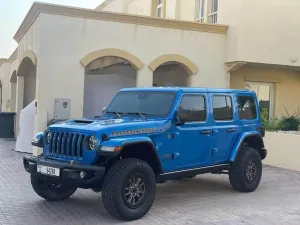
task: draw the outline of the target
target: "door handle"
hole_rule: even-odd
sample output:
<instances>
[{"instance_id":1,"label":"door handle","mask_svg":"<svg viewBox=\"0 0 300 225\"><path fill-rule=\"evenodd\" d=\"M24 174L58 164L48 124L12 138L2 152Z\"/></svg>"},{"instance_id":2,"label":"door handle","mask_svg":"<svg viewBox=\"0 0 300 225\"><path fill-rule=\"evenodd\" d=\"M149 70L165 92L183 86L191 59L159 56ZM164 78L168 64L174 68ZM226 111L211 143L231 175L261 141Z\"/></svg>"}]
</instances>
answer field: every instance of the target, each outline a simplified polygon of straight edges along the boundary
<instances>
[{"instance_id":1,"label":"door handle","mask_svg":"<svg viewBox=\"0 0 300 225\"><path fill-rule=\"evenodd\" d=\"M237 130L233 128L228 128L226 131L229 133L235 132Z\"/></svg>"},{"instance_id":2,"label":"door handle","mask_svg":"<svg viewBox=\"0 0 300 225\"><path fill-rule=\"evenodd\" d=\"M204 130L199 132L201 133L199 134L206 135L207 135L211 133L211 131L209 130Z\"/></svg>"}]
</instances>

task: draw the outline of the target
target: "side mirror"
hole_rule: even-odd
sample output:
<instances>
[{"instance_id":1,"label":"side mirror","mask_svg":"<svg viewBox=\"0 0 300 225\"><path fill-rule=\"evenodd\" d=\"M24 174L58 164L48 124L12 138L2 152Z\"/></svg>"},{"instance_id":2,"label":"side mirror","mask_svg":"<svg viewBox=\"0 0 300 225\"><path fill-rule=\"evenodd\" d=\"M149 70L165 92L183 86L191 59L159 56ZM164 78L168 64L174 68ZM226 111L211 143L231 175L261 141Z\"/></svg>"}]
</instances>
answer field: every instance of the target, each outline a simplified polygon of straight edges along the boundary
<instances>
[{"instance_id":1,"label":"side mirror","mask_svg":"<svg viewBox=\"0 0 300 225\"><path fill-rule=\"evenodd\" d=\"M103 106L102 113L103 114L104 114L106 109L107 109L106 105L104 108Z\"/></svg>"}]
</instances>

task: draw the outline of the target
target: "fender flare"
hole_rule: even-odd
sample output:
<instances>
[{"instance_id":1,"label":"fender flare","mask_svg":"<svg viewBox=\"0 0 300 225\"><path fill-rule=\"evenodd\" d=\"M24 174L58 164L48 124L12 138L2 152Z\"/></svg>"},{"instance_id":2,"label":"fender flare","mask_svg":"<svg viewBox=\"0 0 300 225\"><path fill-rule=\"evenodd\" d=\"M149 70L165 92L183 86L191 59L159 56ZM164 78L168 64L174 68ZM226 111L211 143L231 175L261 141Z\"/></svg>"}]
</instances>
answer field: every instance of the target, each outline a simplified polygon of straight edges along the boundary
<instances>
[{"instance_id":1,"label":"fender flare","mask_svg":"<svg viewBox=\"0 0 300 225\"><path fill-rule=\"evenodd\" d=\"M158 155L155 144L149 137L133 137L135 138L118 139L118 138L105 141L100 145L103 146L113 146L117 147L117 146L121 147L121 150L117 152L115 152L114 156L118 156L121 155L125 147L127 147L131 145L140 144L147 144L151 146L152 147L152 151L154 155L155 159L158 163L159 168L158 169L160 172L161 174L163 171L161 161Z\"/></svg>"},{"instance_id":2,"label":"fender flare","mask_svg":"<svg viewBox=\"0 0 300 225\"><path fill-rule=\"evenodd\" d=\"M237 156L240 149L240 147L243 143L246 138L255 136L261 139L262 147L264 150L264 143L263 138L260 132L254 131L253 132L249 132L241 133L237 138L234 144L229 157L229 162L234 162L236 157Z\"/></svg>"}]
</instances>

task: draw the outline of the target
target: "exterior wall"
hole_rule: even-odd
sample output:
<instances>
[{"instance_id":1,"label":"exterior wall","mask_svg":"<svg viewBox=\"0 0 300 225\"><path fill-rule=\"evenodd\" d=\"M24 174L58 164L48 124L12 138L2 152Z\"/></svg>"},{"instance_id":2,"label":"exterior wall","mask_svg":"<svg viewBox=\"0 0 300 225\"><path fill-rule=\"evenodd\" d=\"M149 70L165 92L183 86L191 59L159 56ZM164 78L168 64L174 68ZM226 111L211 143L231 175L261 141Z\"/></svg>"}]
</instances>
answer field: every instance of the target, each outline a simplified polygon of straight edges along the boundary
<instances>
[{"instance_id":1,"label":"exterior wall","mask_svg":"<svg viewBox=\"0 0 300 225\"><path fill-rule=\"evenodd\" d=\"M40 14L39 18L40 24L38 29L40 45L44 47L39 51L37 71L37 105L38 116L37 131L43 131L47 126L48 121L54 118L54 106L55 98L65 98L70 99L70 118L81 118L83 114L84 80L84 68L80 63L80 57L83 53L82 50L86 44L84 38L85 34L85 24L82 22L86 19L78 18L72 18L60 16L53 16L45 14ZM105 32L98 27L100 33ZM103 40L103 37L95 41ZM42 73L42 77L38 76Z\"/></svg>"},{"instance_id":2,"label":"exterior wall","mask_svg":"<svg viewBox=\"0 0 300 225\"><path fill-rule=\"evenodd\" d=\"M10 90L10 97L9 95L10 103L10 111L11 111L15 112L16 110L16 94L17 86L17 82L10 82L10 81L9 79ZM19 63L18 57L17 59L13 61L15 62L12 62L11 66L10 75L10 79L11 79L12 74L17 71Z\"/></svg>"},{"instance_id":3,"label":"exterior wall","mask_svg":"<svg viewBox=\"0 0 300 225\"><path fill-rule=\"evenodd\" d=\"M165 9L166 10L165 14L165 18L172 19L176 19L177 15L176 16L177 10L177 1L179 0L166 0L165 3L166 4Z\"/></svg>"},{"instance_id":4,"label":"exterior wall","mask_svg":"<svg viewBox=\"0 0 300 225\"><path fill-rule=\"evenodd\" d=\"M10 76L11 64L9 63L3 63L3 64L0 68L0 78L2 85L2 99L1 110L2 112L6 112L9 111L9 104L8 104L10 93ZM1 92L0 94L0 99L1 97Z\"/></svg>"},{"instance_id":5,"label":"exterior wall","mask_svg":"<svg viewBox=\"0 0 300 225\"><path fill-rule=\"evenodd\" d=\"M218 23L230 25L228 36L229 40L227 61L242 61L255 62L284 65L300 66L300 41L299 43L300 30L295 28L299 25L300 17L299 11L300 5L300 0L294 0L285 1L279 0L246 0L242 1L234 0L219 0L219 8ZM291 58L299 59L295 62L291 62Z\"/></svg>"},{"instance_id":6,"label":"exterior wall","mask_svg":"<svg viewBox=\"0 0 300 225\"><path fill-rule=\"evenodd\" d=\"M106 5L102 8L101 6L96 8L96 10L101 11L101 10L105 11L114 12L123 12L123 2L125 1L121 0L115 0L111 1L109 0L105 0L108 2L107 5Z\"/></svg>"},{"instance_id":7,"label":"exterior wall","mask_svg":"<svg viewBox=\"0 0 300 225\"><path fill-rule=\"evenodd\" d=\"M300 30L295 28L298 24L300 17L298 10L300 6L300 1L296 0L290 0L283 3L282 0L267 0L263 1L257 0L247 0L243 1L235 0L219 0L218 13L218 24L227 24L231 27L228 32L227 47L227 62L236 61L256 62L260 63L284 65L300 66L300 44L297 39L300 35ZM197 4L197 0L166 0L165 16L166 18L192 21L196 21ZM149 4L142 5L149 0L130 0L128 10L123 12L141 15L149 15ZM104 10L118 12L122 12L122 1L116 0L104 7ZM206 11L209 6L206 4Z\"/></svg>"},{"instance_id":8,"label":"exterior wall","mask_svg":"<svg viewBox=\"0 0 300 225\"><path fill-rule=\"evenodd\" d=\"M236 61L240 60L240 58L238 54L238 51L240 47L240 38L242 23L241 24L243 14L242 11L242 1L238 0L219 0L218 9L218 23L224 24L228 24L230 25L230 29L228 30L227 37L227 59L225 59L229 62L232 61Z\"/></svg>"},{"instance_id":9,"label":"exterior wall","mask_svg":"<svg viewBox=\"0 0 300 225\"><path fill-rule=\"evenodd\" d=\"M19 63L19 59L18 58L12 62L11 65L11 74L18 69Z\"/></svg>"},{"instance_id":10,"label":"exterior wall","mask_svg":"<svg viewBox=\"0 0 300 225\"><path fill-rule=\"evenodd\" d=\"M151 16L151 6L152 0L114 0L112 1L107 1L107 5L106 5L103 7L99 7L95 10L100 10L112 12L119 12L131 14L136 15Z\"/></svg>"},{"instance_id":11,"label":"exterior wall","mask_svg":"<svg viewBox=\"0 0 300 225\"><path fill-rule=\"evenodd\" d=\"M264 139L265 145L268 151L268 155L264 161L263 160L264 164L293 170L300 171L300 159L299 155L300 147L300 136L293 134L278 133L272 132L266 132L266 135Z\"/></svg>"},{"instance_id":12,"label":"exterior wall","mask_svg":"<svg viewBox=\"0 0 300 225\"><path fill-rule=\"evenodd\" d=\"M179 54L187 57L196 64L199 70L198 74L192 76L192 86L225 87L229 87L229 81L224 67L226 36L221 34L174 29L122 23L54 15L44 14L40 14L39 18L41 25L39 28L40 43L43 48L39 53L38 58L38 74L42 74L43 78L38 81L39 86L38 99L38 110L46 109L47 113L47 119L53 119L54 103L54 98L62 97L71 99L71 118L81 117L83 112L84 78L84 67L80 64L80 60L86 55L96 50L110 48L115 48L127 51L139 58L145 65L143 69L139 72L138 82L152 85L152 78L150 74L150 70L147 66L156 58L161 55L168 54ZM46 129L46 124L40 121L39 130ZM160 42L163 35L165 42ZM195 49L201 49L201 51L195 51Z\"/></svg>"},{"instance_id":13,"label":"exterior wall","mask_svg":"<svg viewBox=\"0 0 300 225\"><path fill-rule=\"evenodd\" d=\"M11 84L10 82L10 111L15 112L16 110L16 96L17 84L16 82L12 82Z\"/></svg>"},{"instance_id":14,"label":"exterior wall","mask_svg":"<svg viewBox=\"0 0 300 225\"><path fill-rule=\"evenodd\" d=\"M38 28L39 20L37 19L31 26L26 33L19 42L18 45L18 76L22 74L21 68L19 68L22 61L26 55L27 51L31 51L37 56L38 56L39 50L39 43L37 39L38 32ZM24 107L24 89L26 88L24 85L24 77L18 77L17 87L17 91L16 95L17 95L16 101L17 123L17 129L18 127L19 113ZM37 81L38 83L39 76L38 69L36 72ZM25 76L28 74L23 74L21 75ZM36 90L36 94L38 92L37 88Z\"/></svg>"},{"instance_id":15,"label":"exterior wall","mask_svg":"<svg viewBox=\"0 0 300 225\"><path fill-rule=\"evenodd\" d=\"M195 21L196 4L196 0L178 0L178 4L177 8L179 9L177 13L178 17L176 18L180 20L191 21Z\"/></svg>"},{"instance_id":16,"label":"exterior wall","mask_svg":"<svg viewBox=\"0 0 300 225\"><path fill-rule=\"evenodd\" d=\"M38 32L38 20L36 20L31 26L24 36L22 38L18 44L18 53L19 63L21 63L22 58L23 60L24 55L28 50L34 52L37 56L38 54L39 48L39 44L37 38Z\"/></svg>"},{"instance_id":17,"label":"exterior wall","mask_svg":"<svg viewBox=\"0 0 300 225\"><path fill-rule=\"evenodd\" d=\"M274 108L275 116L279 117L283 114L286 115L285 108L286 108L290 114L297 112L300 107L299 94L300 96L300 72L295 72L276 69L269 69L247 68L243 68L235 72L232 72L230 77L230 87L236 89L245 89L245 81L256 82L270 82L274 84L275 91L274 96Z\"/></svg>"},{"instance_id":18,"label":"exterior wall","mask_svg":"<svg viewBox=\"0 0 300 225\"><path fill-rule=\"evenodd\" d=\"M151 14L151 0L129 0L127 5L125 1L123 8L124 6L124 10L123 12L131 14L138 15L150 16Z\"/></svg>"},{"instance_id":19,"label":"exterior wall","mask_svg":"<svg viewBox=\"0 0 300 225\"><path fill-rule=\"evenodd\" d=\"M19 76L22 72L19 67L22 62L23 59L28 51L32 51L36 56L39 60L40 45L39 44L39 18L33 23L26 33L19 42L18 45L18 74ZM16 108L17 116L16 123L17 133L18 131L18 124L20 111L26 106L23 104L28 102L24 102L24 98L27 99L31 98L31 100L34 93L33 94L31 90L25 90L28 86L24 86L29 82L25 81L24 77L22 77L18 76L16 98ZM39 67L37 67L36 72L35 97L38 102L38 98L37 93L38 93L40 89L39 90L38 84L40 76ZM36 122L35 124L35 132L39 131L38 130ZM38 119L37 114L35 117L35 121L39 120ZM28 93L28 96L25 96L24 93ZM28 83L32 85L32 81ZM27 78L32 76L33 75L29 75ZM29 74L25 74L25 76L27 75Z\"/></svg>"}]
</instances>

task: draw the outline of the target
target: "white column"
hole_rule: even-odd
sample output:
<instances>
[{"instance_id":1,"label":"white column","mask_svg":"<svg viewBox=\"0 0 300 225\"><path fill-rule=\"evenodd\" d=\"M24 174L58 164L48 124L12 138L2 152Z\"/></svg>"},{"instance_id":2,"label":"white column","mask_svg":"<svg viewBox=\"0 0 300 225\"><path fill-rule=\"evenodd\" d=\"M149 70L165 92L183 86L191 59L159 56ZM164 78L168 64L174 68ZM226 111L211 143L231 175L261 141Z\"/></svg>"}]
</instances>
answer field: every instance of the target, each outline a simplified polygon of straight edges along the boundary
<instances>
[{"instance_id":1,"label":"white column","mask_svg":"<svg viewBox=\"0 0 300 225\"><path fill-rule=\"evenodd\" d=\"M17 83L16 100L16 114L17 112L16 121L16 135L20 134L19 133L19 124L20 112L23 108L24 90L24 77L22 76L18 76L17 79Z\"/></svg>"},{"instance_id":2,"label":"white column","mask_svg":"<svg viewBox=\"0 0 300 225\"><path fill-rule=\"evenodd\" d=\"M34 131L35 135L36 133L45 131L45 130L47 127L47 110L38 108L35 116L34 127ZM41 148L33 147L33 156L37 156L42 154L43 152L43 150Z\"/></svg>"},{"instance_id":3,"label":"white column","mask_svg":"<svg viewBox=\"0 0 300 225\"><path fill-rule=\"evenodd\" d=\"M136 84L137 87L152 87L153 85L153 72L149 67L145 66L142 69L137 71Z\"/></svg>"},{"instance_id":4,"label":"white column","mask_svg":"<svg viewBox=\"0 0 300 225\"><path fill-rule=\"evenodd\" d=\"M193 75L189 75L188 80L188 85L191 87L201 87L201 77L199 72Z\"/></svg>"},{"instance_id":5,"label":"white column","mask_svg":"<svg viewBox=\"0 0 300 225\"><path fill-rule=\"evenodd\" d=\"M9 110L15 112L16 108L16 92L17 84L14 82L10 82L10 106Z\"/></svg>"},{"instance_id":6,"label":"white column","mask_svg":"<svg viewBox=\"0 0 300 225\"><path fill-rule=\"evenodd\" d=\"M226 87L224 88L231 88L230 85L230 81L231 73L229 72L225 72L226 80Z\"/></svg>"},{"instance_id":7,"label":"white column","mask_svg":"<svg viewBox=\"0 0 300 225\"><path fill-rule=\"evenodd\" d=\"M208 23L209 22L208 18L210 11L210 4L211 0L207 0L205 1L204 2L204 23Z\"/></svg>"}]
</instances>

